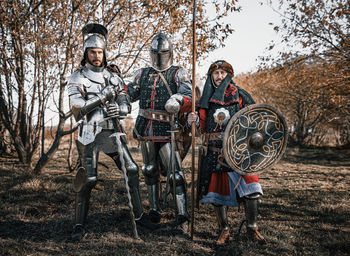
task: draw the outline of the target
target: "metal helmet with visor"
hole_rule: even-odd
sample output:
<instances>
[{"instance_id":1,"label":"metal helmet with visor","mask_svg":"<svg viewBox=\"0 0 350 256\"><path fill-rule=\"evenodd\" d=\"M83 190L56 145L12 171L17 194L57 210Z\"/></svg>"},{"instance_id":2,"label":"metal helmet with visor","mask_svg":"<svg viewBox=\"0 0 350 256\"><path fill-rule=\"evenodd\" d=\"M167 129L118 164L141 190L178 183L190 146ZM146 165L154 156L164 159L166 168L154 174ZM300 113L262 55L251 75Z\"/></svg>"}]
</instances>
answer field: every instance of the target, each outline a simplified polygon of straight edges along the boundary
<instances>
[{"instance_id":1,"label":"metal helmet with visor","mask_svg":"<svg viewBox=\"0 0 350 256\"><path fill-rule=\"evenodd\" d=\"M172 66L173 60L173 47L171 41L165 34L161 33L160 33L154 37L151 43L150 49L150 53L152 65L155 70L159 71L163 71L167 69L171 66Z\"/></svg>"}]
</instances>

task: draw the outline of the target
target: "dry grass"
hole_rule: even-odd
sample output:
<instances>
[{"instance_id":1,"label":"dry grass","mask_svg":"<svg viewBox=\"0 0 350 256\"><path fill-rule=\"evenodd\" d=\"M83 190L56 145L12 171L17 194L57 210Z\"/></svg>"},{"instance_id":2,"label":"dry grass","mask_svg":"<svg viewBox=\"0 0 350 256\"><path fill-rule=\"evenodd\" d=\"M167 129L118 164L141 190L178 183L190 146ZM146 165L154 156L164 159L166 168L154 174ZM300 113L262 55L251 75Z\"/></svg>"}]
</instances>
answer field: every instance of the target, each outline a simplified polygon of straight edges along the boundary
<instances>
[{"instance_id":1,"label":"dry grass","mask_svg":"<svg viewBox=\"0 0 350 256\"><path fill-rule=\"evenodd\" d=\"M321 150L301 149L289 149L286 155L277 165L260 175L262 185L265 193L260 208L260 228L268 243L262 247L246 241L244 234L236 236L240 222L245 217L242 210L230 208L229 217L232 232L229 243L219 248L215 244L217 229L214 212L211 206L203 205L196 211L194 241L186 234L157 231L151 233L147 230L139 228L139 234L142 240L133 240L122 173L115 169L110 159L101 154L100 161L110 168L99 166L99 182L92 194L87 227L89 232L82 241L75 243L69 240L72 224L74 197L71 184L73 174L67 171L65 158L66 146L56 153L56 159L50 162L41 176L33 177L12 159L0 159L0 255L349 255L350 245L350 151L325 149ZM162 223L170 222L175 216L170 204L164 207ZM141 167L141 156L137 148L132 148L132 154ZM141 191L146 199L146 187L140 171ZM183 166L188 169L190 165L188 155ZM190 181L190 173L187 169L187 177ZM147 201L143 201L147 211Z\"/></svg>"}]
</instances>

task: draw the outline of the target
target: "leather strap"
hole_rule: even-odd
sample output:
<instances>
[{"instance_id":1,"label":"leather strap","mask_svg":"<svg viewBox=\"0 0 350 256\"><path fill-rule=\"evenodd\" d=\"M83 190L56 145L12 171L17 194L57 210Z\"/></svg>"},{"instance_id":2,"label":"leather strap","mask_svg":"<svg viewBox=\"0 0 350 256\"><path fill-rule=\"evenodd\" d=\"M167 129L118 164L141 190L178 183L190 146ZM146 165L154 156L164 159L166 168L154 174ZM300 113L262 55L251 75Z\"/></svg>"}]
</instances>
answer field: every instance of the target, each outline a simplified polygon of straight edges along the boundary
<instances>
[{"instance_id":1,"label":"leather strap","mask_svg":"<svg viewBox=\"0 0 350 256\"><path fill-rule=\"evenodd\" d=\"M166 87L170 96L174 95L173 94L171 89L168 83L161 72L158 72L158 73Z\"/></svg>"},{"instance_id":2,"label":"leather strap","mask_svg":"<svg viewBox=\"0 0 350 256\"><path fill-rule=\"evenodd\" d=\"M233 169L231 167L222 161L223 160L218 159L218 163L221 165L230 169Z\"/></svg>"}]
</instances>

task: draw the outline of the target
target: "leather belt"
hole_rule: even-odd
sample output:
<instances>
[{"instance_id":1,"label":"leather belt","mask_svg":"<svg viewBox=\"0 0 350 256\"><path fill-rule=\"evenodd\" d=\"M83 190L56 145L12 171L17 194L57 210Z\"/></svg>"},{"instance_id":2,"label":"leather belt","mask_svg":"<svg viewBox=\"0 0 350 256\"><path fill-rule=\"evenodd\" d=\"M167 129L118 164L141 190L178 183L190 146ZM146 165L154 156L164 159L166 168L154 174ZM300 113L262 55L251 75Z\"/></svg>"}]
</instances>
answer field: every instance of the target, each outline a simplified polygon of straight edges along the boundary
<instances>
[{"instance_id":1,"label":"leather belt","mask_svg":"<svg viewBox=\"0 0 350 256\"><path fill-rule=\"evenodd\" d=\"M217 133L207 133L208 139L210 141L222 140L224 136L224 133L219 132Z\"/></svg>"},{"instance_id":2,"label":"leather belt","mask_svg":"<svg viewBox=\"0 0 350 256\"><path fill-rule=\"evenodd\" d=\"M171 139L170 136L143 136L145 137L141 137L137 138L137 140L142 141L166 141Z\"/></svg>"},{"instance_id":3,"label":"leather belt","mask_svg":"<svg viewBox=\"0 0 350 256\"><path fill-rule=\"evenodd\" d=\"M147 119L159 121L164 122L169 122L171 121L171 117L170 114L166 113L162 111L148 110L143 109L139 109L139 115Z\"/></svg>"}]
</instances>

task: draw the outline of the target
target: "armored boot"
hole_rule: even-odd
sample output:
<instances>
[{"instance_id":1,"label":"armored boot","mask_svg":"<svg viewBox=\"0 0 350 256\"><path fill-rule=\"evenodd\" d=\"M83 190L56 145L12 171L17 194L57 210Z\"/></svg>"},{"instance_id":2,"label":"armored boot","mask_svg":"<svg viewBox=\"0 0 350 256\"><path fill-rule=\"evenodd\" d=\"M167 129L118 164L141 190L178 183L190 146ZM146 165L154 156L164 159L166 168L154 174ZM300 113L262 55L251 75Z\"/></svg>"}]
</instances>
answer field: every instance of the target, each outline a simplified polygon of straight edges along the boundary
<instances>
[{"instance_id":1,"label":"armored boot","mask_svg":"<svg viewBox=\"0 0 350 256\"><path fill-rule=\"evenodd\" d=\"M128 182L132 207L133 207L133 212L135 217L135 221L137 225L153 230L157 228L151 221L148 215L143 212L142 200L141 199L139 187L139 169L137 165L133 159L127 147L126 142L122 142L122 146L124 162L124 166L127 172L128 178ZM121 171L123 167L118 152L108 154L115 162L118 167Z\"/></svg>"},{"instance_id":2,"label":"armored boot","mask_svg":"<svg viewBox=\"0 0 350 256\"><path fill-rule=\"evenodd\" d=\"M258 208L258 198L254 198L252 199L246 198L244 204L246 218L247 224L247 236L249 240L257 242L260 244L265 244L266 242L263 236L259 233L257 224Z\"/></svg>"},{"instance_id":3,"label":"armored boot","mask_svg":"<svg viewBox=\"0 0 350 256\"><path fill-rule=\"evenodd\" d=\"M221 206L214 205L214 206L216 213L217 220L220 232L220 234L218 238L216 244L218 245L224 245L229 238L230 234L230 229L228 224L227 209L225 206L219 205Z\"/></svg>"},{"instance_id":4,"label":"armored boot","mask_svg":"<svg viewBox=\"0 0 350 256\"><path fill-rule=\"evenodd\" d=\"M75 224L73 228L73 231L71 235L72 240L80 240L84 237L85 233L85 228L84 226L86 219L89 207L89 203L90 195L83 195L80 193L76 193L75 198Z\"/></svg>"},{"instance_id":5,"label":"armored boot","mask_svg":"<svg viewBox=\"0 0 350 256\"><path fill-rule=\"evenodd\" d=\"M96 176L91 177L87 177L85 169L86 168L80 167L77 172L76 176L73 182L73 186L75 193L75 215L73 231L71 235L72 240L78 240L82 239L85 234L85 230L84 225L86 221L87 216L89 207L89 203L91 191L98 181Z\"/></svg>"},{"instance_id":6,"label":"armored boot","mask_svg":"<svg viewBox=\"0 0 350 256\"><path fill-rule=\"evenodd\" d=\"M187 199L186 192L183 185L179 186L177 186L175 192L176 192L175 199L176 197L177 216L174 225L178 227L183 231L184 231L185 233L188 228L189 215L187 209Z\"/></svg>"},{"instance_id":7,"label":"armored boot","mask_svg":"<svg viewBox=\"0 0 350 256\"><path fill-rule=\"evenodd\" d=\"M161 219L161 210L159 202L160 192L160 183L155 183L157 184L149 185L148 186L148 198L150 210L149 211L149 216L152 222L157 223L159 223Z\"/></svg>"},{"instance_id":8,"label":"armored boot","mask_svg":"<svg viewBox=\"0 0 350 256\"><path fill-rule=\"evenodd\" d=\"M138 181L137 180L137 185L130 186L131 199L133 207L135 217L135 221L137 225L144 227L148 229L153 230L157 229L158 227L153 221L152 217L148 215L143 212L142 203L139 191ZM158 223L160 219L161 218L159 218Z\"/></svg>"}]
</instances>

